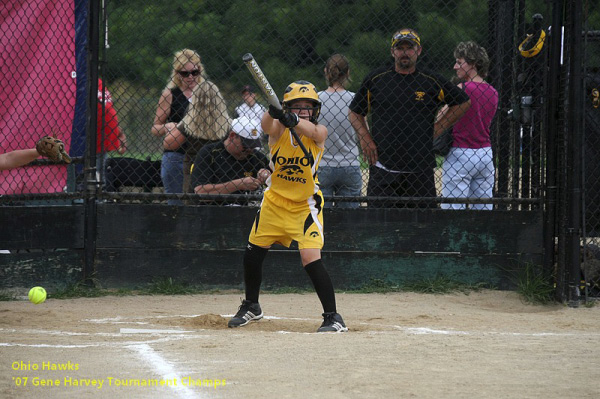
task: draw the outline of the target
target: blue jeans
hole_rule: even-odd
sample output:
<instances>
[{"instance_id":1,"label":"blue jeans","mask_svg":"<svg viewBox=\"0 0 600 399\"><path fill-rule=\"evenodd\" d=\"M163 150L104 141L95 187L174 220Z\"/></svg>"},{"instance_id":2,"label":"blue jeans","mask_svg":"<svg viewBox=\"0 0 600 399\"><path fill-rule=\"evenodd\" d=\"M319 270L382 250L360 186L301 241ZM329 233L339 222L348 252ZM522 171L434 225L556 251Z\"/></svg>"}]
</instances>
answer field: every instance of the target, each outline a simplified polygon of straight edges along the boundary
<instances>
[{"instance_id":1,"label":"blue jeans","mask_svg":"<svg viewBox=\"0 0 600 399\"><path fill-rule=\"evenodd\" d=\"M361 196L362 178L361 171L359 166L333 167L321 166L318 171L319 185L324 196ZM334 205L341 208L359 208L359 202L339 202ZM326 202L324 206L329 207L333 206L332 202Z\"/></svg>"},{"instance_id":2,"label":"blue jeans","mask_svg":"<svg viewBox=\"0 0 600 399\"><path fill-rule=\"evenodd\" d=\"M176 152L164 152L162 157L161 168L161 176L165 192L166 193L183 193L183 177L184 179L183 166L184 154ZM168 205L182 205L182 201L176 200L168 200Z\"/></svg>"}]
</instances>

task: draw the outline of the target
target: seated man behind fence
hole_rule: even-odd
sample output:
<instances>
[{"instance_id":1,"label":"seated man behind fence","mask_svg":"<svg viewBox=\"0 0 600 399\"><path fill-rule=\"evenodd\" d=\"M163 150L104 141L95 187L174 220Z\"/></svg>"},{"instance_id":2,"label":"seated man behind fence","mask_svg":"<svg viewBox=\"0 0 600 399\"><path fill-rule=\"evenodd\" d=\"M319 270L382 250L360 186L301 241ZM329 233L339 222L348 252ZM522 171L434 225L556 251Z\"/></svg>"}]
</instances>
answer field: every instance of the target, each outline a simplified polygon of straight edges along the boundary
<instances>
[{"instance_id":1,"label":"seated man behind fence","mask_svg":"<svg viewBox=\"0 0 600 399\"><path fill-rule=\"evenodd\" d=\"M260 149L261 145L260 136L260 122L246 117L240 117L232 121L232 125L229 133L224 140L204 146L198 153L195 159L192 172L192 185L196 194L242 194L256 191L263 186L271 173L267 168L268 160ZM245 199L235 201L216 201L212 203L246 204Z\"/></svg>"}]
</instances>

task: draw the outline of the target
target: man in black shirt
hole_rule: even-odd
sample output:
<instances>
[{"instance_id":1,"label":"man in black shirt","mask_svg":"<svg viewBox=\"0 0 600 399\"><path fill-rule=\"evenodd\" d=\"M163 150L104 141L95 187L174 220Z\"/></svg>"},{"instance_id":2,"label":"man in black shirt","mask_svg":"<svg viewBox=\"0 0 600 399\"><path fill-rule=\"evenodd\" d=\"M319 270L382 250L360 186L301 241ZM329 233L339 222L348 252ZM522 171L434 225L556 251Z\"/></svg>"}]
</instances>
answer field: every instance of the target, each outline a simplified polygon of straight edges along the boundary
<instances>
[{"instance_id":1,"label":"man in black shirt","mask_svg":"<svg viewBox=\"0 0 600 399\"><path fill-rule=\"evenodd\" d=\"M363 155L370 165L367 196L396 197L436 197L434 177L435 156L432 150L432 141L447 128L452 126L470 107L469 97L464 91L439 75L416 68L417 60L422 51L420 38L416 31L409 29L402 29L394 34L391 45L391 54L394 59L394 66L378 68L367 75L363 81L350 106L349 116L353 127L358 134ZM393 201L371 202L369 206L382 207L400 207L404 204ZM449 106L448 112L436 122L436 113L443 104ZM365 118L371 112L370 132Z\"/></svg>"},{"instance_id":2,"label":"man in black shirt","mask_svg":"<svg viewBox=\"0 0 600 399\"><path fill-rule=\"evenodd\" d=\"M241 117L232 121L232 125L229 133L224 140L202 147L195 158L192 174L192 185L196 194L240 194L255 191L265 184L271 172L267 169L268 159L260 150L261 145L260 136L260 122L246 117Z\"/></svg>"}]
</instances>

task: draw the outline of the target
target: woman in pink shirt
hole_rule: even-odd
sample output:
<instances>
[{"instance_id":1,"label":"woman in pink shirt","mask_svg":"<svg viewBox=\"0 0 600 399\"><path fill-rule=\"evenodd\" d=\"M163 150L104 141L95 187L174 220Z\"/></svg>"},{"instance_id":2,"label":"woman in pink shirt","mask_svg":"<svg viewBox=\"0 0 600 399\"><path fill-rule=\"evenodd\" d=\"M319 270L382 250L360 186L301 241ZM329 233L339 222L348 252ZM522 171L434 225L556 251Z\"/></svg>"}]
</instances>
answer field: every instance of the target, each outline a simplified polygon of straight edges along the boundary
<instances>
[{"instance_id":1,"label":"woman in pink shirt","mask_svg":"<svg viewBox=\"0 0 600 399\"><path fill-rule=\"evenodd\" d=\"M459 43L454 52L456 60L454 67L461 88L468 94L471 100L471 107L453 127L453 146L443 162L442 196L450 198L491 198L493 192L495 173L490 137L490 126L498 106L498 94L495 88L483 80L487 75L489 64L489 60L486 50L473 41ZM441 204L442 209L466 209L466 204ZM472 204L470 209L492 210L492 204Z\"/></svg>"}]
</instances>

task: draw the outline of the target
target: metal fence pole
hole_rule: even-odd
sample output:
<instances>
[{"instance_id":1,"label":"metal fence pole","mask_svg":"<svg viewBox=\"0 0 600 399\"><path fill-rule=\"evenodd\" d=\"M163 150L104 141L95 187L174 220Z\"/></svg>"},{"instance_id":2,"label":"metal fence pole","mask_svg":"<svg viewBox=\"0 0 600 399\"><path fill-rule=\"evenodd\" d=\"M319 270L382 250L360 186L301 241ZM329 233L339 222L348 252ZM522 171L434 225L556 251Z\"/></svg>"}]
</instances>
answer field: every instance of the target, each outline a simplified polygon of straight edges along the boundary
<instances>
[{"instance_id":1,"label":"metal fence pole","mask_svg":"<svg viewBox=\"0 0 600 399\"><path fill-rule=\"evenodd\" d=\"M494 157L497 161L497 197L509 198L510 164L511 152L510 148L512 125L513 127L512 116L510 112L513 107L512 101L513 85L513 70L512 59L514 39L515 0L501 0L495 5L498 17L495 21L495 40L496 46L493 50L493 57L500 61L491 70L491 78L500 95L497 116L497 134L493 141Z\"/></svg>"},{"instance_id":2,"label":"metal fence pole","mask_svg":"<svg viewBox=\"0 0 600 399\"><path fill-rule=\"evenodd\" d=\"M561 68L560 62L561 52L562 30L553 28L562 26L563 12L561 0L553 0L552 27L550 34L549 66L547 92L547 110L544 123L547 129L546 154L546 189L544 219L544 273L548 281L552 280L556 258L555 253L555 243L557 215L557 198L558 194L557 179L558 143L559 99Z\"/></svg>"},{"instance_id":3,"label":"metal fence pole","mask_svg":"<svg viewBox=\"0 0 600 399\"><path fill-rule=\"evenodd\" d=\"M568 142L568 156L572 162L568 169L568 196L567 243L566 271L569 275L568 282L568 300L570 305L577 306L580 298L579 287L581 276L580 266L581 210L581 177L582 157L581 147L583 130L582 126L583 114L582 41L582 0L574 0L571 4L571 19L570 24L571 54L569 66L569 78L568 101L569 105L568 124L571 138Z\"/></svg>"},{"instance_id":4,"label":"metal fence pole","mask_svg":"<svg viewBox=\"0 0 600 399\"><path fill-rule=\"evenodd\" d=\"M97 121L98 64L99 60L99 32L100 0L90 0L88 16L88 79L87 86L88 90L87 113L86 143L87 149L84 163L85 191L84 196L85 200L84 255L84 263L83 278L86 283L90 283L94 272L94 267L96 250L97 220L97 207L96 202L98 186L96 171Z\"/></svg>"}]
</instances>

